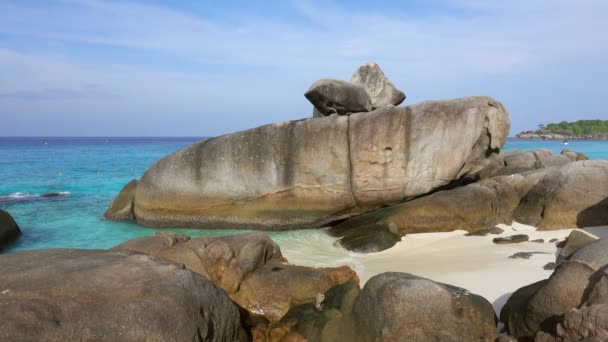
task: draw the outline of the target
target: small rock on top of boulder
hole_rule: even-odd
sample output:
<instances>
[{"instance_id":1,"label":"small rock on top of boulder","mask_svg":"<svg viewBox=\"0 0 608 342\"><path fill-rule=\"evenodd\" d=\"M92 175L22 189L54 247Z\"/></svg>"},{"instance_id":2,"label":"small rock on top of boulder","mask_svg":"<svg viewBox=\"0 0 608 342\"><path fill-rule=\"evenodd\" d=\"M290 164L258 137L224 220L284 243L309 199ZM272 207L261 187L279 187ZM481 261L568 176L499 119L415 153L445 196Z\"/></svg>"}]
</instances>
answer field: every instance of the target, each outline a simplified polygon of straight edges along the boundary
<instances>
[{"instance_id":1,"label":"small rock on top of boulder","mask_svg":"<svg viewBox=\"0 0 608 342\"><path fill-rule=\"evenodd\" d=\"M0 210L0 250L14 240L19 237L22 233L20 229L15 221L9 213L1 209Z\"/></svg>"},{"instance_id":2,"label":"small rock on top of boulder","mask_svg":"<svg viewBox=\"0 0 608 342\"><path fill-rule=\"evenodd\" d=\"M363 87L371 98L371 104L374 109L390 105L396 106L402 103L405 99L406 95L392 84L381 69L379 65L373 62L369 62L362 65L356 70L351 79L352 83Z\"/></svg>"},{"instance_id":3,"label":"small rock on top of boulder","mask_svg":"<svg viewBox=\"0 0 608 342\"><path fill-rule=\"evenodd\" d=\"M360 112L368 112L372 110L371 100L367 92L363 87L344 81L332 79L322 79L312 84L305 94L305 96L314 106L320 113L326 116L333 114L343 115Z\"/></svg>"},{"instance_id":4,"label":"small rock on top of boulder","mask_svg":"<svg viewBox=\"0 0 608 342\"><path fill-rule=\"evenodd\" d=\"M512 236L495 238L494 237L493 242L497 244L508 244L525 242L529 240L529 236L525 234L517 234Z\"/></svg>"}]
</instances>

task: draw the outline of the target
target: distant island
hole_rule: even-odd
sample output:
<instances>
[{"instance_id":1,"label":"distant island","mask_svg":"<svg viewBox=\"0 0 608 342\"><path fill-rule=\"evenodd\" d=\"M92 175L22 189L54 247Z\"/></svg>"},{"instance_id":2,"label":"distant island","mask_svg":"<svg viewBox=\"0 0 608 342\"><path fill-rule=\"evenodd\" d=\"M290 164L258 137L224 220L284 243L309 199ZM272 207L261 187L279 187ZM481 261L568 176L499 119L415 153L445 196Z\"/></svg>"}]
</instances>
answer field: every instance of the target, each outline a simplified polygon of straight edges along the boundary
<instances>
[{"instance_id":1,"label":"distant island","mask_svg":"<svg viewBox=\"0 0 608 342\"><path fill-rule=\"evenodd\" d=\"M516 135L516 138L523 139L534 139L557 140L583 140L587 139L592 140L608 140L608 120L580 120L573 122L569 122L563 121L559 123L552 123L545 125L541 123L536 131L523 131Z\"/></svg>"}]
</instances>

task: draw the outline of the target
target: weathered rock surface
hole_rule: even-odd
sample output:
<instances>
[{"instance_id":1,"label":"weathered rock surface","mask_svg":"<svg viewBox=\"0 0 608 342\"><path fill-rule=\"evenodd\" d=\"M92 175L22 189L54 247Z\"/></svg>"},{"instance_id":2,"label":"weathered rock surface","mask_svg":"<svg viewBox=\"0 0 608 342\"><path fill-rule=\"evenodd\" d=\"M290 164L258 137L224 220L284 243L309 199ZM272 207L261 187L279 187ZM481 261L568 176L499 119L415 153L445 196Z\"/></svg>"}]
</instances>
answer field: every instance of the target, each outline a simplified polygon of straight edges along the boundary
<instances>
[{"instance_id":1,"label":"weathered rock surface","mask_svg":"<svg viewBox=\"0 0 608 342\"><path fill-rule=\"evenodd\" d=\"M608 161L589 160L573 162L560 166L554 166L512 175L497 176L464 186L437 192L395 205L386 207L351 218L337 224L329 231L332 235L344 238L343 246L353 250L351 241L355 241L357 250L365 251L368 245L373 252L384 246L374 240L375 235L382 236L392 236L392 242L408 233L449 231L461 229L471 232L492 228L499 223L509 224L515 221L540 227L542 229L552 229L608 225L608 183L602 180L608 179ZM393 246L386 242L386 248Z\"/></svg>"},{"instance_id":2,"label":"weathered rock surface","mask_svg":"<svg viewBox=\"0 0 608 342\"><path fill-rule=\"evenodd\" d=\"M19 237L22 233L20 229L17 224L9 213L1 209L0 210L0 250Z\"/></svg>"},{"instance_id":3,"label":"weathered rock surface","mask_svg":"<svg viewBox=\"0 0 608 342\"><path fill-rule=\"evenodd\" d=\"M514 213L514 219L520 222L538 227L542 229L551 229L599 226L608 224L608 176L608 161L594 160L571 162L559 168L548 168L544 175L523 198Z\"/></svg>"},{"instance_id":4,"label":"weathered rock surface","mask_svg":"<svg viewBox=\"0 0 608 342\"><path fill-rule=\"evenodd\" d=\"M564 149L564 150L561 151L561 154L564 155L572 161L589 160L589 158L585 155L581 153Z\"/></svg>"},{"instance_id":5,"label":"weathered rock surface","mask_svg":"<svg viewBox=\"0 0 608 342\"><path fill-rule=\"evenodd\" d=\"M361 112L368 112L372 110L372 106L370 97L364 88L361 86L344 81L332 79L322 79L312 84L306 92L305 96L321 114L327 116L333 114L344 115Z\"/></svg>"},{"instance_id":6,"label":"weathered rock surface","mask_svg":"<svg viewBox=\"0 0 608 342\"><path fill-rule=\"evenodd\" d=\"M568 336L573 336L579 331L586 331L581 337L594 338L603 336L604 332L608 330L605 319L602 313L604 309L591 307L598 304L608 304L608 281L605 269L608 265L608 239L601 239L578 250L567 260L562 262L549 279L531 285L518 290L508 300L501 313L501 318L510 334L522 341L533 340L536 335L538 340L547 341L571 341ZM599 315L592 316L594 311Z\"/></svg>"},{"instance_id":7,"label":"weathered rock surface","mask_svg":"<svg viewBox=\"0 0 608 342\"><path fill-rule=\"evenodd\" d=\"M372 108L375 109L389 105L393 105L396 106L402 103L406 97L404 93L396 88L389 80L379 66L379 65L373 62L369 62L360 66L354 73L351 79L351 82L356 85L362 86L370 96Z\"/></svg>"},{"instance_id":8,"label":"weathered rock surface","mask_svg":"<svg viewBox=\"0 0 608 342\"><path fill-rule=\"evenodd\" d=\"M128 220L135 220L134 211L134 199L137 186L138 182L137 180L132 180L122 189L117 197L113 201L108 209L104 214L104 217L111 220L121 221Z\"/></svg>"},{"instance_id":9,"label":"weathered rock surface","mask_svg":"<svg viewBox=\"0 0 608 342\"><path fill-rule=\"evenodd\" d=\"M496 334L496 318L491 304L483 298L460 288L435 282L406 273L395 273L391 272L378 275L368 281L353 305L353 320L358 333L362 341L494 341Z\"/></svg>"},{"instance_id":10,"label":"weathered rock surface","mask_svg":"<svg viewBox=\"0 0 608 342\"><path fill-rule=\"evenodd\" d=\"M498 101L485 97L471 97L446 101L430 101L407 107L384 107L369 113L319 118L273 124L196 143L162 159L148 169L137 186L134 209L136 220L145 226L183 226L213 228L231 228L290 229L320 227L327 223L383 206L400 202L429 192L478 171L479 161L496 152L504 143L510 125L507 112Z\"/></svg>"},{"instance_id":11,"label":"weathered rock surface","mask_svg":"<svg viewBox=\"0 0 608 342\"><path fill-rule=\"evenodd\" d=\"M66 341L75 340L122 341L246 341L247 337L241 325L238 307L229 299L225 292L203 277L184 269L179 265L154 257L126 252L112 252L93 250L80 250L53 249L48 250L12 253L0 256L0 341Z\"/></svg>"},{"instance_id":12,"label":"weathered rock surface","mask_svg":"<svg viewBox=\"0 0 608 342\"><path fill-rule=\"evenodd\" d=\"M314 300L316 294L324 292L333 286L353 280L358 284L359 280L354 271L347 267L327 268L313 268L287 264L281 253L280 248L265 233L251 233L213 238L205 237L191 239L186 236L161 233L154 236L133 239L112 249L134 251L165 258L183 264L189 269L208 278L225 290L234 301L253 315L260 315L272 322L277 321L286 314L291 307Z\"/></svg>"},{"instance_id":13,"label":"weathered rock surface","mask_svg":"<svg viewBox=\"0 0 608 342\"><path fill-rule=\"evenodd\" d=\"M574 253L581 248L589 244L598 240L598 238L580 230L573 230L569 235L564 246L560 252L557 258L557 262L559 263L565 260Z\"/></svg>"}]
</instances>

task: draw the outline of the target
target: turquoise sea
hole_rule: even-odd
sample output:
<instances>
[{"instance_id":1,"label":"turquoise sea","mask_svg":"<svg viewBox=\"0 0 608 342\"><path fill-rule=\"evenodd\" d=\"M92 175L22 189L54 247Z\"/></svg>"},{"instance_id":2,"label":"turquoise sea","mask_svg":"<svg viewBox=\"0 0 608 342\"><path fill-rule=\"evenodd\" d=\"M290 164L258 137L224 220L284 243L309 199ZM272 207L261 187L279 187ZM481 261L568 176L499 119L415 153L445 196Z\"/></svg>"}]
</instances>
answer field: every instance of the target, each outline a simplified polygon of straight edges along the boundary
<instances>
[{"instance_id":1,"label":"turquoise sea","mask_svg":"<svg viewBox=\"0 0 608 342\"><path fill-rule=\"evenodd\" d=\"M115 196L127 182L142 175L149 166L162 157L202 138L0 138L0 207L11 213L23 231L23 236L3 252L47 248L108 248L132 238L154 234L155 229L144 228L132 223L111 222L103 219L102 215ZM321 230L272 232L271 236L282 246L306 244L320 253L331 253L326 247L333 242ZM593 159L608 159L608 141L571 141L567 148L585 154ZM531 141L509 140L503 150L547 148L558 154L564 146L558 141ZM185 233L192 236L233 234L241 231L186 229L164 229L165 231ZM60 193L55 197L41 197L49 193Z\"/></svg>"}]
</instances>

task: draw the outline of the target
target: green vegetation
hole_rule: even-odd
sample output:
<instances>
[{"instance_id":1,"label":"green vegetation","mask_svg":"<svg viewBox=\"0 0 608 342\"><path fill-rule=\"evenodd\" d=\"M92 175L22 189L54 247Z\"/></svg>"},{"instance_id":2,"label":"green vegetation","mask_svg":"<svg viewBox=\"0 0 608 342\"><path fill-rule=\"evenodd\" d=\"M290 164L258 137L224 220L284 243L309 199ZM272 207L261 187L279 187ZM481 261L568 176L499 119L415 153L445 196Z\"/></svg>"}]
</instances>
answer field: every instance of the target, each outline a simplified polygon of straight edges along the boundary
<instances>
[{"instance_id":1,"label":"green vegetation","mask_svg":"<svg viewBox=\"0 0 608 342\"><path fill-rule=\"evenodd\" d=\"M563 121L559 123L552 123L545 125L539 125L539 130L558 131L565 131L570 132L576 135L608 134L608 120L580 120L573 122L569 122Z\"/></svg>"}]
</instances>

